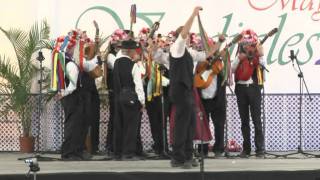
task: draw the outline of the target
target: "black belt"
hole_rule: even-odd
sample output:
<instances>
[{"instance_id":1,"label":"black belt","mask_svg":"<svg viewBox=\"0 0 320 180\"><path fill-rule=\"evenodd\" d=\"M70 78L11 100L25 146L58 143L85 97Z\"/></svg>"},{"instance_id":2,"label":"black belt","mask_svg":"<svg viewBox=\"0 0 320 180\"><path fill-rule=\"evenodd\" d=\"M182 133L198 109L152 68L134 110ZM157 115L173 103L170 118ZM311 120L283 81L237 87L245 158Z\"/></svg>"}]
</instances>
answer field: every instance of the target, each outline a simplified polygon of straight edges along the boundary
<instances>
[{"instance_id":1,"label":"black belt","mask_svg":"<svg viewBox=\"0 0 320 180\"><path fill-rule=\"evenodd\" d=\"M250 87L257 86L255 84L251 83L249 84L236 84L236 86L243 87Z\"/></svg>"}]
</instances>

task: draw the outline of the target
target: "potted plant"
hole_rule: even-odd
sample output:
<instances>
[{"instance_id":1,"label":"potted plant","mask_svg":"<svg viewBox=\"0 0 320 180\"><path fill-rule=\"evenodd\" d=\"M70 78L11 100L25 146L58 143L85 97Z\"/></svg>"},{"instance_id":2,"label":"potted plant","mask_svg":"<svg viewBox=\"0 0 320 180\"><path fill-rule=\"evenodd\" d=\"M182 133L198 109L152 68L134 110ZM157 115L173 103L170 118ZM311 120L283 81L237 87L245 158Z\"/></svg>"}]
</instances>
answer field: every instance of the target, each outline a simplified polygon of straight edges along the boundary
<instances>
[{"instance_id":1,"label":"potted plant","mask_svg":"<svg viewBox=\"0 0 320 180\"><path fill-rule=\"evenodd\" d=\"M40 23L33 24L30 30L26 32L20 29L13 28L6 30L0 27L0 31L3 32L12 45L15 53L15 57L9 58L4 55L0 55L0 94L7 94L5 102L6 102L4 111L1 113L7 113L11 111L15 112L19 119L18 124L20 135L19 139L20 143L21 152L32 152L34 139L31 132L31 120L32 108L36 105L30 102L30 94L32 79L37 71L37 67L32 62L35 58L35 53L43 48L47 48L49 44L49 36L50 28L45 20ZM22 147L27 143L26 147Z\"/></svg>"}]
</instances>

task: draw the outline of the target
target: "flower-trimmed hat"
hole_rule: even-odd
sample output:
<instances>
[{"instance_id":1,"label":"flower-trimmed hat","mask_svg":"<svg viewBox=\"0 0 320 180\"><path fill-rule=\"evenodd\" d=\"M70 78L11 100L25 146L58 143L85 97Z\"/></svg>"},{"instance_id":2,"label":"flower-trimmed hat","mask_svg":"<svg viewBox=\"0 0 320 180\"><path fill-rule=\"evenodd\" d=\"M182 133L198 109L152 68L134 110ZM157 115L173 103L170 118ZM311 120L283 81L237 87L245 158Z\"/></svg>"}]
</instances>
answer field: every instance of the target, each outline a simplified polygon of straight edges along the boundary
<instances>
[{"instance_id":1,"label":"flower-trimmed hat","mask_svg":"<svg viewBox=\"0 0 320 180\"><path fill-rule=\"evenodd\" d=\"M140 44L137 42L133 40L129 39L130 40L125 40L121 42L120 48L123 49L136 49L140 48Z\"/></svg>"}]
</instances>

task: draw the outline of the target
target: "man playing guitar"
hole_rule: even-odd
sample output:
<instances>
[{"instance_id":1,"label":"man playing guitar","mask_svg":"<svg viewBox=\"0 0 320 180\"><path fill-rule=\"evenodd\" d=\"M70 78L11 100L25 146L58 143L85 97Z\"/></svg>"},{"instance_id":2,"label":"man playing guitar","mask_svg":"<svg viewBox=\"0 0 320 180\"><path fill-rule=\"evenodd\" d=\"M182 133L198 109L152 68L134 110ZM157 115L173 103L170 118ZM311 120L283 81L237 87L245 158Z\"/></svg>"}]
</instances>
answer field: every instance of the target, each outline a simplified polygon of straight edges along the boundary
<instances>
[{"instance_id":1,"label":"man playing guitar","mask_svg":"<svg viewBox=\"0 0 320 180\"><path fill-rule=\"evenodd\" d=\"M238 56L232 63L232 71L235 72L235 83L236 81L235 91L241 122L241 127L243 138L243 150L239 157L246 158L251 154L251 148L249 114L249 110L254 125L255 133L255 137L256 157L263 158L264 156L264 139L262 130L261 113L261 88L263 84L262 70L260 64L264 64L263 52L263 48L258 40L257 34L253 30L249 29L245 30L241 33L243 36L239 43L238 50Z\"/></svg>"}]
</instances>

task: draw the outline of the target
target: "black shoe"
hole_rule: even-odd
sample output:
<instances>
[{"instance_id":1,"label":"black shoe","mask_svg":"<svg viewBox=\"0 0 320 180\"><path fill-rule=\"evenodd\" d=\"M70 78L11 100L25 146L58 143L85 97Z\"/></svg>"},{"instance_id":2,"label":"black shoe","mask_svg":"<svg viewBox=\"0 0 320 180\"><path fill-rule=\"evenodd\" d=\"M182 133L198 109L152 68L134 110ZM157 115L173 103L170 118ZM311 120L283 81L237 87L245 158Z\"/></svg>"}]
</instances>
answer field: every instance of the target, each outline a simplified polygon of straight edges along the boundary
<instances>
[{"instance_id":1,"label":"black shoe","mask_svg":"<svg viewBox=\"0 0 320 180\"><path fill-rule=\"evenodd\" d=\"M214 152L215 155L214 156L215 159L218 159L223 158L223 153L221 152Z\"/></svg>"},{"instance_id":2,"label":"black shoe","mask_svg":"<svg viewBox=\"0 0 320 180\"><path fill-rule=\"evenodd\" d=\"M163 152L159 154L159 158L162 159L170 159L170 157L167 153Z\"/></svg>"},{"instance_id":3,"label":"black shoe","mask_svg":"<svg viewBox=\"0 0 320 180\"><path fill-rule=\"evenodd\" d=\"M256 158L265 158L265 153L262 151L256 152L256 156L255 154Z\"/></svg>"},{"instance_id":4,"label":"black shoe","mask_svg":"<svg viewBox=\"0 0 320 180\"><path fill-rule=\"evenodd\" d=\"M193 165L192 160L190 160L185 162L184 161L182 168L185 169L192 169Z\"/></svg>"},{"instance_id":5,"label":"black shoe","mask_svg":"<svg viewBox=\"0 0 320 180\"><path fill-rule=\"evenodd\" d=\"M191 161L192 168L193 167L198 167L199 165L199 163L197 159L193 158Z\"/></svg>"},{"instance_id":6,"label":"black shoe","mask_svg":"<svg viewBox=\"0 0 320 180\"><path fill-rule=\"evenodd\" d=\"M74 155L70 155L66 156L63 156L62 159L64 161L80 161L83 159L81 157Z\"/></svg>"},{"instance_id":7,"label":"black shoe","mask_svg":"<svg viewBox=\"0 0 320 180\"><path fill-rule=\"evenodd\" d=\"M149 157L149 153L148 155L147 153L142 151L143 152L136 153L137 156L141 159L147 159Z\"/></svg>"},{"instance_id":8,"label":"black shoe","mask_svg":"<svg viewBox=\"0 0 320 180\"><path fill-rule=\"evenodd\" d=\"M124 161L137 161L141 160L141 158L137 156L123 156L121 160Z\"/></svg>"},{"instance_id":9,"label":"black shoe","mask_svg":"<svg viewBox=\"0 0 320 180\"><path fill-rule=\"evenodd\" d=\"M122 159L121 155L113 155L112 158L113 156L113 160L117 161L121 161Z\"/></svg>"},{"instance_id":10,"label":"black shoe","mask_svg":"<svg viewBox=\"0 0 320 180\"><path fill-rule=\"evenodd\" d=\"M179 162L173 159L172 158L170 162L172 168L173 167L180 167L184 166L184 163L183 162Z\"/></svg>"},{"instance_id":11,"label":"black shoe","mask_svg":"<svg viewBox=\"0 0 320 180\"><path fill-rule=\"evenodd\" d=\"M94 151L90 154L93 155L106 155L107 153L108 152L98 151Z\"/></svg>"},{"instance_id":12,"label":"black shoe","mask_svg":"<svg viewBox=\"0 0 320 180\"><path fill-rule=\"evenodd\" d=\"M84 160L91 160L93 156L89 153L87 152L83 152L80 156L81 159Z\"/></svg>"},{"instance_id":13,"label":"black shoe","mask_svg":"<svg viewBox=\"0 0 320 180\"><path fill-rule=\"evenodd\" d=\"M251 153L249 153L242 151L239 156L241 158L249 158L250 154Z\"/></svg>"}]
</instances>

